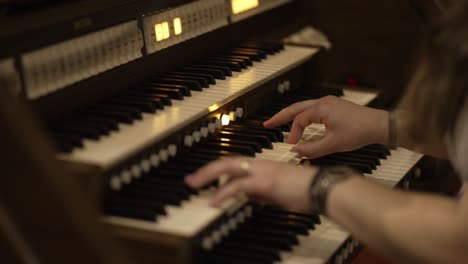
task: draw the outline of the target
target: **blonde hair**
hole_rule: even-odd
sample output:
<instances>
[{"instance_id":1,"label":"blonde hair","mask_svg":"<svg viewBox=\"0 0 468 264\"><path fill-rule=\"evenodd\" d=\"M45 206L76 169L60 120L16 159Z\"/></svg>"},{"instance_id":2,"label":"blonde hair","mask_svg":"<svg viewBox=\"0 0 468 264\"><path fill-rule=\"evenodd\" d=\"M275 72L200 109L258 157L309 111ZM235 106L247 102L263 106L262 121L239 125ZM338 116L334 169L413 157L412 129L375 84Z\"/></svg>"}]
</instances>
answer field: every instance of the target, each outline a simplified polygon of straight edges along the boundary
<instances>
[{"instance_id":1,"label":"blonde hair","mask_svg":"<svg viewBox=\"0 0 468 264\"><path fill-rule=\"evenodd\" d=\"M458 115L466 99L468 80L468 1L461 0L450 6L440 20L434 24L423 43L421 58L419 65L398 108L406 113L404 117L409 125L409 135L418 143L423 144L430 143L435 140L440 141L454 130Z\"/></svg>"}]
</instances>

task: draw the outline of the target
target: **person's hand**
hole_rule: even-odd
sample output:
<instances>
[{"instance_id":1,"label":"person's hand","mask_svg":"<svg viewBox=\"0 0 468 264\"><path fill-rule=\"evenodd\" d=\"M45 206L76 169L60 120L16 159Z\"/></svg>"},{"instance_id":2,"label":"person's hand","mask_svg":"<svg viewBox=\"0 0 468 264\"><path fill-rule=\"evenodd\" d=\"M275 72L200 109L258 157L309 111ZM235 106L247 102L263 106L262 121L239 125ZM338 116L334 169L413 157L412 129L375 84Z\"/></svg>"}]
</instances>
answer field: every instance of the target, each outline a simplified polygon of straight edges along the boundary
<instances>
[{"instance_id":1,"label":"person's hand","mask_svg":"<svg viewBox=\"0 0 468 264\"><path fill-rule=\"evenodd\" d=\"M276 127L294 119L291 131L286 142L292 144L296 144L300 139L305 128L313 123L317 123L324 124L326 128L326 135L321 139L314 142L309 142L295 146L292 150L300 155L315 158L336 152L350 151L374 143L386 144L388 140L388 112L360 106L348 101L332 96L327 96L317 100L310 100L296 103L284 109L265 122L264 126L269 128Z\"/></svg>"},{"instance_id":2,"label":"person's hand","mask_svg":"<svg viewBox=\"0 0 468 264\"><path fill-rule=\"evenodd\" d=\"M186 183L193 188L199 188L217 179L222 175L228 175L229 179L226 184L222 185L212 200L211 205L217 207L226 199L241 193L246 194L251 200L263 203L272 203L280 206L286 208L294 209L306 212L311 210L312 206L309 197L308 190L311 182L318 169L314 167L294 166L289 164L265 160L255 160L249 161L244 158L238 157L222 159L212 162L201 168L185 178Z\"/></svg>"}]
</instances>

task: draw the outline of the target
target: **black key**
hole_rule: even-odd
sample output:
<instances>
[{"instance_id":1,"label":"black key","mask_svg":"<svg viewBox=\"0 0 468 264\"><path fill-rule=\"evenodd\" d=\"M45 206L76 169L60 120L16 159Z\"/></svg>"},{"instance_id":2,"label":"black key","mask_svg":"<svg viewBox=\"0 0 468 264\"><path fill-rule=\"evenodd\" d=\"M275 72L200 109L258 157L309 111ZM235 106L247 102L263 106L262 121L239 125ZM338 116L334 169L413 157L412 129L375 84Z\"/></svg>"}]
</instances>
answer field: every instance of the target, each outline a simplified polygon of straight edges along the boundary
<instances>
[{"instance_id":1,"label":"black key","mask_svg":"<svg viewBox=\"0 0 468 264\"><path fill-rule=\"evenodd\" d=\"M159 98L150 96L146 96L141 94L135 94L131 95L128 95L120 96L119 99L127 100L132 100L140 102L140 101L143 102L150 104L151 104L154 109L162 109L164 108L164 104L162 100Z\"/></svg>"},{"instance_id":2,"label":"black key","mask_svg":"<svg viewBox=\"0 0 468 264\"><path fill-rule=\"evenodd\" d=\"M128 95L130 96L145 97L152 100L159 100L161 101L163 105L167 105L168 106L172 105L172 102L169 96L165 94L155 93L151 91L134 90Z\"/></svg>"},{"instance_id":3,"label":"black key","mask_svg":"<svg viewBox=\"0 0 468 264\"><path fill-rule=\"evenodd\" d=\"M272 149L272 144L268 137L262 135L248 134L244 134L236 133L228 131L219 131L216 135L216 136L225 138L229 138L241 140L249 140L257 142L264 148Z\"/></svg>"},{"instance_id":4,"label":"black key","mask_svg":"<svg viewBox=\"0 0 468 264\"><path fill-rule=\"evenodd\" d=\"M267 53L259 49L249 48L235 48L230 51L239 52L245 52L257 54L261 59L265 59L267 57Z\"/></svg>"},{"instance_id":5,"label":"black key","mask_svg":"<svg viewBox=\"0 0 468 264\"><path fill-rule=\"evenodd\" d=\"M105 207L105 213L109 214L114 215L132 218L149 221L156 221L156 216L155 212L151 209L145 208L137 208L132 206L114 205L110 205Z\"/></svg>"},{"instance_id":6,"label":"black key","mask_svg":"<svg viewBox=\"0 0 468 264\"><path fill-rule=\"evenodd\" d=\"M142 119L142 117L141 113L138 108L134 107L126 106L122 106L111 103L105 102L100 102L95 106L99 109L107 110L110 111L118 113L124 113L128 114L134 119Z\"/></svg>"},{"instance_id":7,"label":"black key","mask_svg":"<svg viewBox=\"0 0 468 264\"><path fill-rule=\"evenodd\" d=\"M144 85L155 88L159 88L176 89L178 90L185 96L191 96L191 90L189 86L181 84L175 84L163 83L153 82L149 82Z\"/></svg>"},{"instance_id":8,"label":"black key","mask_svg":"<svg viewBox=\"0 0 468 264\"><path fill-rule=\"evenodd\" d=\"M94 140L98 140L100 138L101 134L97 129L86 127L72 126L74 127L69 126L59 127L58 130L59 132L63 132L78 135L82 138L86 138Z\"/></svg>"},{"instance_id":9,"label":"black key","mask_svg":"<svg viewBox=\"0 0 468 264\"><path fill-rule=\"evenodd\" d=\"M225 150L215 150L199 148L200 149L189 149L190 153L187 155L209 154L207 155L216 155L220 157L225 156L232 156L237 155L237 153Z\"/></svg>"},{"instance_id":10,"label":"black key","mask_svg":"<svg viewBox=\"0 0 468 264\"><path fill-rule=\"evenodd\" d=\"M115 104L133 107L138 108L141 112L150 113L155 113L156 109L152 103L130 98L115 97L107 100L107 102L112 103L110 104Z\"/></svg>"},{"instance_id":11,"label":"black key","mask_svg":"<svg viewBox=\"0 0 468 264\"><path fill-rule=\"evenodd\" d=\"M177 195L169 193L156 193L152 191L147 190L143 190L135 188L126 188L120 192L120 196L121 195L125 197L130 197L142 199L161 201L172 205L180 205L181 201Z\"/></svg>"},{"instance_id":12,"label":"black key","mask_svg":"<svg viewBox=\"0 0 468 264\"><path fill-rule=\"evenodd\" d=\"M108 119L96 117L97 116L87 116L83 118L84 121L98 123L103 126L104 126L110 131L117 131L119 130L118 123Z\"/></svg>"},{"instance_id":13,"label":"black key","mask_svg":"<svg viewBox=\"0 0 468 264\"><path fill-rule=\"evenodd\" d=\"M127 113L117 112L106 109L99 108L95 108L87 110L87 113L90 115L99 117L104 118L108 118L113 121L116 122L122 123L131 124L133 123L133 119L131 115Z\"/></svg>"},{"instance_id":14,"label":"black key","mask_svg":"<svg viewBox=\"0 0 468 264\"><path fill-rule=\"evenodd\" d=\"M176 198L178 201L187 200L190 194L188 190L182 185L177 186L173 184L170 185L163 182L149 181L138 181L132 182L129 188L137 190L145 191L154 192L158 194L158 196L169 197L169 199Z\"/></svg>"},{"instance_id":15,"label":"black key","mask_svg":"<svg viewBox=\"0 0 468 264\"><path fill-rule=\"evenodd\" d=\"M311 214L299 212L289 211L291 210L286 210L279 208L271 206L262 206L261 210L265 212L277 213L282 214L289 214L298 216L303 217L307 219L313 219L315 223L320 224L320 219L318 215L316 214Z\"/></svg>"},{"instance_id":16,"label":"black key","mask_svg":"<svg viewBox=\"0 0 468 264\"><path fill-rule=\"evenodd\" d=\"M356 153L351 153L353 152L349 153L333 153L332 155L336 157L340 157L344 158L349 157L354 159L363 161L367 162L373 166L374 167L381 164L379 159L374 156Z\"/></svg>"},{"instance_id":17,"label":"black key","mask_svg":"<svg viewBox=\"0 0 468 264\"><path fill-rule=\"evenodd\" d=\"M242 145L251 147L254 151L260 153L262 152L262 148L260 144L257 142L253 141L239 140L240 139L225 138L218 136L219 137L214 136L210 136L208 139L208 142L227 143L237 145Z\"/></svg>"},{"instance_id":18,"label":"black key","mask_svg":"<svg viewBox=\"0 0 468 264\"><path fill-rule=\"evenodd\" d=\"M241 63L242 68L246 68L253 65L252 60L250 60L250 58L246 56L232 56L219 54L215 56L208 57L208 59L215 59L220 60L218 59L232 61L236 62Z\"/></svg>"},{"instance_id":19,"label":"black key","mask_svg":"<svg viewBox=\"0 0 468 264\"><path fill-rule=\"evenodd\" d=\"M79 148L83 147L82 140L80 137L73 134L71 134L64 132L55 131L51 133L55 134L54 135L54 138L58 139L60 143L65 143L65 142L73 147L77 147Z\"/></svg>"},{"instance_id":20,"label":"black key","mask_svg":"<svg viewBox=\"0 0 468 264\"><path fill-rule=\"evenodd\" d=\"M166 88L157 87L145 86L147 87L139 88L140 89L146 91L150 91L156 93L163 94L168 96L172 99L181 100L183 100L184 96L182 92L178 89Z\"/></svg>"},{"instance_id":21,"label":"black key","mask_svg":"<svg viewBox=\"0 0 468 264\"><path fill-rule=\"evenodd\" d=\"M255 49L260 50L270 55L277 53L277 52L273 47L269 46L264 46L253 43L249 43L251 44L243 44L238 47L243 48Z\"/></svg>"},{"instance_id":22,"label":"black key","mask_svg":"<svg viewBox=\"0 0 468 264\"><path fill-rule=\"evenodd\" d=\"M190 90L202 91L203 89L202 85L196 80L192 80L177 78L172 78L166 77L158 76L153 79L150 83L154 85L166 84L179 85L177 86L167 86L170 87L174 87L172 88L179 87L185 87L189 89Z\"/></svg>"},{"instance_id":23,"label":"black key","mask_svg":"<svg viewBox=\"0 0 468 264\"><path fill-rule=\"evenodd\" d=\"M200 86L204 88L208 88L209 86L209 84L206 78L196 76L192 76L187 74L180 73L182 74L167 73L165 73L160 76L172 78L184 79L198 82Z\"/></svg>"},{"instance_id":24,"label":"black key","mask_svg":"<svg viewBox=\"0 0 468 264\"><path fill-rule=\"evenodd\" d=\"M278 142L278 139L275 134L271 133L272 132L256 130L254 131L249 129L245 127L229 127L225 126L224 128L223 126L223 131L231 132L236 134L247 135L257 135L267 137L270 143L273 142Z\"/></svg>"},{"instance_id":25,"label":"black key","mask_svg":"<svg viewBox=\"0 0 468 264\"><path fill-rule=\"evenodd\" d=\"M242 66L237 62L231 62L213 59L204 59L199 61L200 64L207 64L211 65L228 67L231 71L235 71L238 72L242 71Z\"/></svg>"},{"instance_id":26,"label":"black key","mask_svg":"<svg viewBox=\"0 0 468 264\"><path fill-rule=\"evenodd\" d=\"M267 228L271 228L275 230L286 230L298 233L299 234L306 235L309 233L309 229L306 225L295 223L285 223L277 222L266 219L262 219L252 218L252 224L259 226L261 226Z\"/></svg>"},{"instance_id":27,"label":"black key","mask_svg":"<svg viewBox=\"0 0 468 264\"><path fill-rule=\"evenodd\" d=\"M193 73L197 73L208 74L212 76L216 79L225 80L226 78L225 74L223 72L219 70L202 68L196 67L187 66L179 69L178 71L183 72Z\"/></svg>"},{"instance_id":28,"label":"black key","mask_svg":"<svg viewBox=\"0 0 468 264\"><path fill-rule=\"evenodd\" d=\"M107 199L105 203L111 205L115 205L120 206L118 205L133 207L150 209L154 211L155 214L161 215L166 214L164 207L165 207L165 204L161 202L130 198L126 197L121 197L117 194L113 194Z\"/></svg>"},{"instance_id":29,"label":"black key","mask_svg":"<svg viewBox=\"0 0 468 264\"><path fill-rule=\"evenodd\" d=\"M232 76L232 73L229 67L219 66L204 64L194 64L189 67L193 67L205 69L209 69L222 71L225 76Z\"/></svg>"},{"instance_id":30,"label":"black key","mask_svg":"<svg viewBox=\"0 0 468 264\"><path fill-rule=\"evenodd\" d=\"M277 128L267 128L259 126L248 126L250 125L245 126L236 124L232 124L227 127L238 128L242 128L250 130L253 132L258 131L272 133L274 136L275 134L276 141L273 142L276 142L281 141L281 142L285 139L281 130Z\"/></svg>"},{"instance_id":31,"label":"black key","mask_svg":"<svg viewBox=\"0 0 468 264\"><path fill-rule=\"evenodd\" d=\"M185 72L173 71L175 72L170 72L170 74L174 74L184 76L191 76L205 79L205 80L208 84L215 85L216 83L216 81L212 75L208 74L198 73Z\"/></svg>"},{"instance_id":32,"label":"black key","mask_svg":"<svg viewBox=\"0 0 468 264\"><path fill-rule=\"evenodd\" d=\"M216 249L215 250L212 254L216 254L217 255L222 256L227 259L238 258L242 259L243 260L238 263L245 263L245 261L252 261L252 263L256 263L261 264L259 263L269 264L274 262L276 260L272 257L267 255L256 254L251 252L241 251L236 251L231 249L221 248L223 247Z\"/></svg>"},{"instance_id":33,"label":"black key","mask_svg":"<svg viewBox=\"0 0 468 264\"><path fill-rule=\"evenodd\" d=\"M219 54L223 54L226 55L241 56L248 57L250 60L259 62L260 61L262 60L260 56L256 53L252 52L245 52L235 51L232 51L228 52L223 52Z\"/></svg>"},{"instance_id":34,"label":"black key","mask_svg":"<svg viewBox=\"0 0 468 264\"><path fill-rule=\"evenodd\" d=\"M243 146L226 143L217 143L207 142L203 144L202 148L207 148L215 150L226 150L232 152L237 153L248 156L255 156L255 150L248 146Z\"/></svg>"}]
</instances>

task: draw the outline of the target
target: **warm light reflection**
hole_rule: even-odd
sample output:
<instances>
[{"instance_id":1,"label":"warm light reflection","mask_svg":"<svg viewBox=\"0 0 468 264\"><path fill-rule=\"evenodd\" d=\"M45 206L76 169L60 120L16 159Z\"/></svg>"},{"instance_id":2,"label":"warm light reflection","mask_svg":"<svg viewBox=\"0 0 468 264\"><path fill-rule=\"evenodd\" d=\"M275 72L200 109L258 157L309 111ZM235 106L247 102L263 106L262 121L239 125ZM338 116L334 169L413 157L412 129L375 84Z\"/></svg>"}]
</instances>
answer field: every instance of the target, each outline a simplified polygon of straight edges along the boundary
<instances>
[{"instance_id":1,"label":"warm light reflection","mask_svg":"<svg viewBox=\"0 0 468 264\"><path fill-rule=\"evenodd\" d=\"M214 104L210 106L209 105L208 110L211 112L216 110L220 107L219 106L218 104Z\"/></svg>"},{"instance_id":2,"label":"warm light reflection","mask_svg":"<svg viewBox=\"0 0 468 264\"><path fill-rule=\"evenodd\" d=\"M259 0L231 0L231 5L233 14L238 14L249 10L259 6Z\"/></svg>"},{"instance_id":3,"label":"warm light reflection","mask_svg":"<svg viewBox=\"0 0 468 264\"><path fill-rule=\"evenodd\" d=\"M223 114L221 118L221 122L223 126L229 125L230 121L230 116L225 114Z\"/></svg>"},{"instance_id":4,"label":"warm light reflection","mask_svg":"<svg viewBox=\"0 0 468 264\"><path fill-rule=\"evenodd\" d=\"M182 33L182 26L181 19L178 17L173 19L174 33L176 35L178 35Z\"/></svg>"}]
</instances>

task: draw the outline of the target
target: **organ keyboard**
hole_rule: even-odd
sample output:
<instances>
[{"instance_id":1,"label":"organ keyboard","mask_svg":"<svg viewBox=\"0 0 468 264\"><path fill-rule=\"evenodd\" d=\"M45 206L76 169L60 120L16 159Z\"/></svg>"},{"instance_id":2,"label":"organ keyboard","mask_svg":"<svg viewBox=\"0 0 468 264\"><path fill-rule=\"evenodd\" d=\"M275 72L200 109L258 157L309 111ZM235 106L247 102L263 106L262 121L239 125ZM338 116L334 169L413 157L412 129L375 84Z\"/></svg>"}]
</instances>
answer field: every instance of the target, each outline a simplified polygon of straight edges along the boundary
<instances>
[{"instance_id":1,"label":"organ keyboard","mask_svg":"<svg viewBox=\"0 0 468 264\"><path fill-rule=\"evenodd\" d=\"M0 71L13 91L32 105L49 130L57 146L57 158L63 161L99 168L100 173L84 180L85 184L97 182L100 188L99 199L103 220L142 262L195 263L343 263L351 258L358 243L350 238L348 233L324 217L251 204L245 197L232 198L219 209L207 206L217 184L199 191L190 189L183 181L184 176L218 157L241 154L254 159L266 159L300 164L345 164L359 170L371 179L393 187L407 175L422 156L403 149L392 151L373 145L348 153L337 153L312 161L296 158L283 139L288 135L290 123L275 129L263 128L262 123L282 108L299 101L330 95L340 96L361 105L366 105L378 96L376 92L350 89L327 85L311 85L307 78L308 70L322 47L308 43L293 43L295 38L288 38L288 46L279 41L305 26L302 22L297 25L282 22L285 15L295 11L302 1L268 0L235 0L159 1L155 3L122 0L112 4L102 4L95 10L80 9L80 14L72 13L72 21L61 16L24 31L8 29L1 39L16 40L17 46L7 44L0 55ZM310 125L301 140L317 140L324 132L324 126ZM27 35L48 32L49 38L44 40L17 41ZM277 33L274 37L260 34L267 26ZM71 3L58 6L57 10L72 10L77 6ZM5 24L16 17L3 17ZM103 23L100 15L108 19Z\"/></svg>"}]
</instances>

